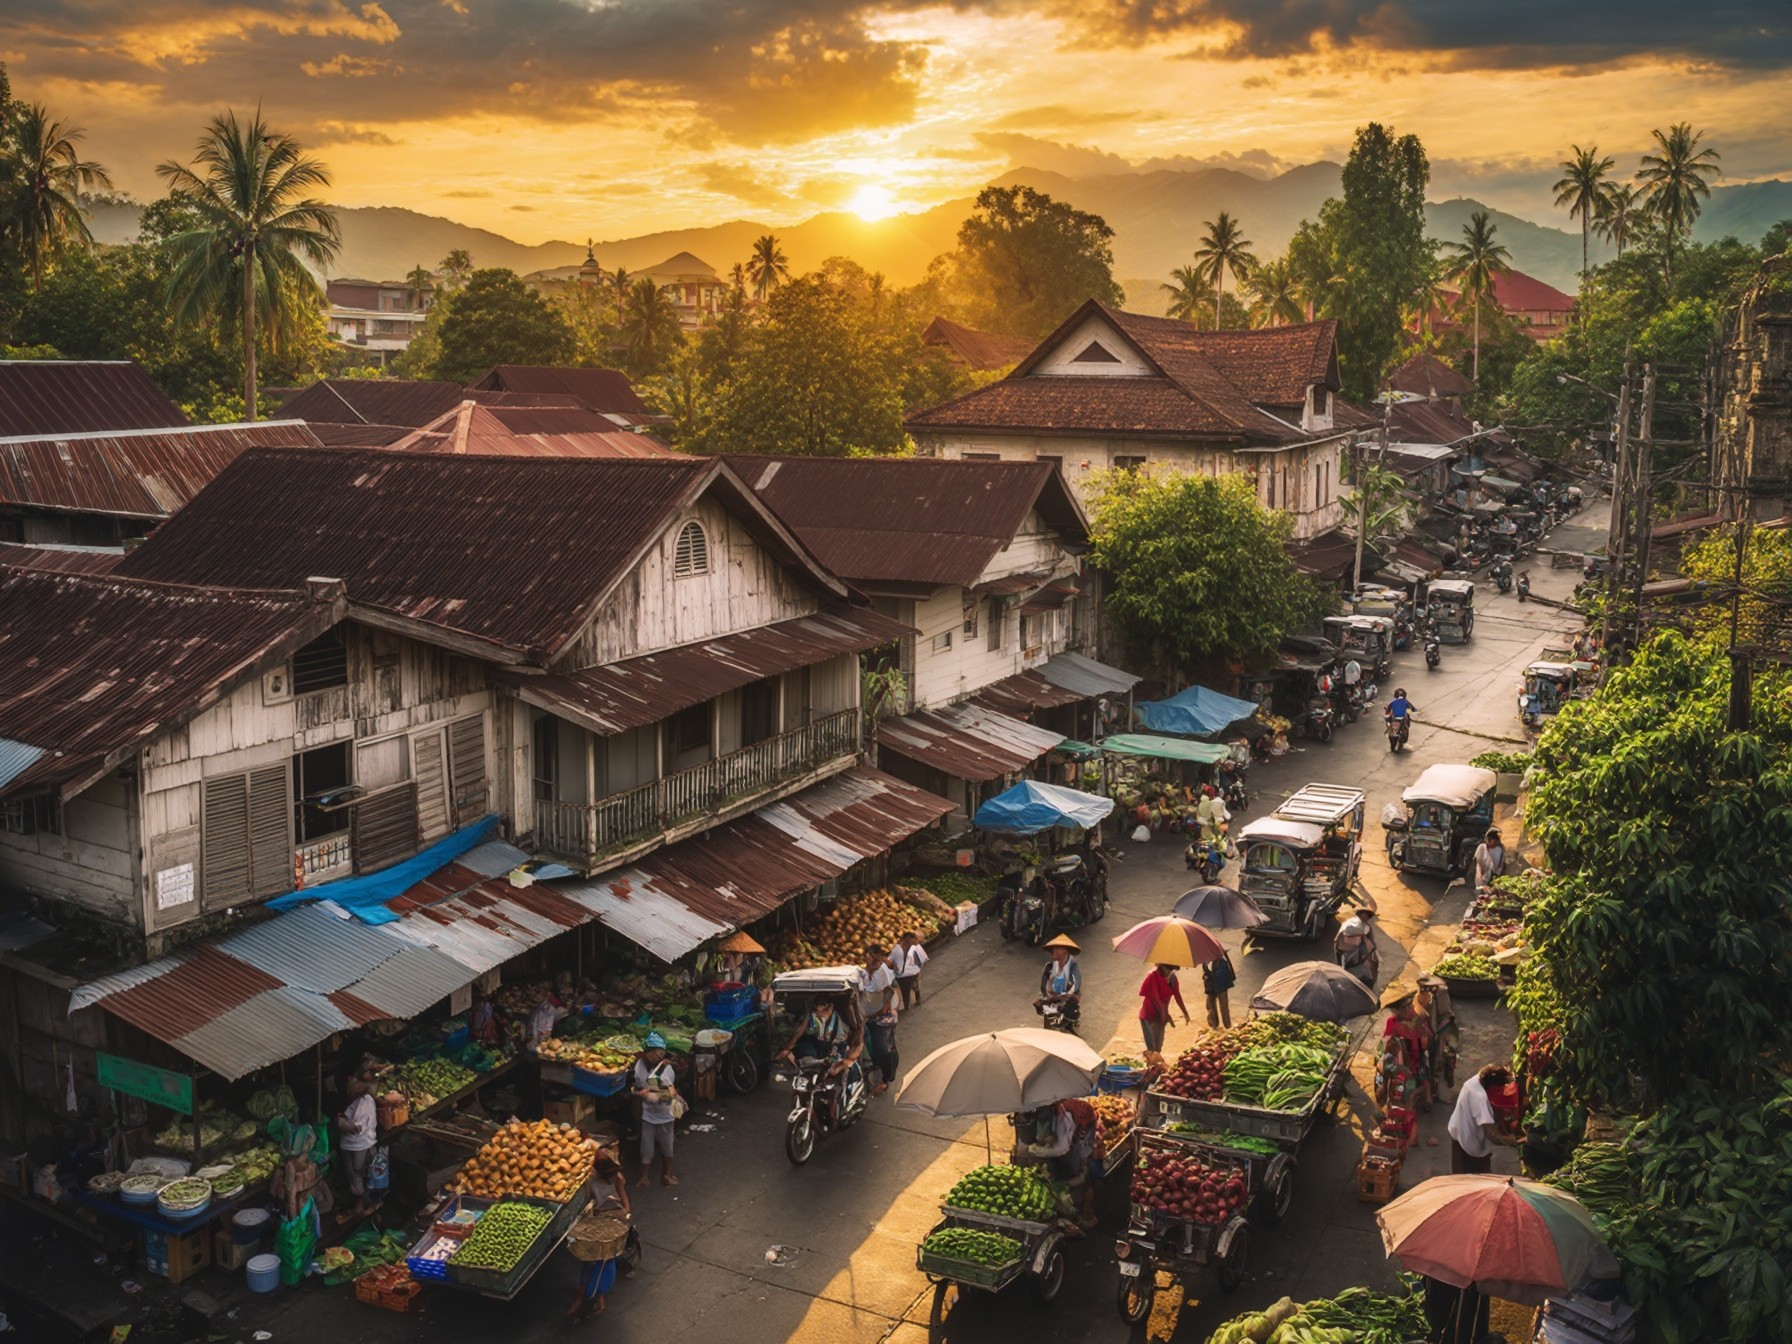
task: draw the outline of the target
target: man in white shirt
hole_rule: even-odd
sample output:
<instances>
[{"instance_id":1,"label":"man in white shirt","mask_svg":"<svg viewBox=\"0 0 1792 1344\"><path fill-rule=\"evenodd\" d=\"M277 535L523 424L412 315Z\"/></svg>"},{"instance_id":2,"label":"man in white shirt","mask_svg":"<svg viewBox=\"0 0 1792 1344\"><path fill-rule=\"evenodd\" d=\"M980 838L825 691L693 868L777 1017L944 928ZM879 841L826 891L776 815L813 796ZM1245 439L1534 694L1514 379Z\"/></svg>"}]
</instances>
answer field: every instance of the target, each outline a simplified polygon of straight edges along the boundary
<instances>
[{"instance_id":1,"label":"man in white shirt","mask_svg":"<svg viewBox=\"0 0 1792 1344\"><path fill-rule=\"evenodd\" d=\"M367 1174L372 1151L377 1140L377 1108L367 1083L358 1078L349 1084L349 1102L343 1114L337 1118L341 1136L339 1143L347 1169L351 1193L355 1196L355 1207L339 1215L338 1222L344 1222L365 1216L372 1210L368 1200Z\"/></svg>"},{"instance_id":2,"label":"man in white shirt","mask_svg":"<svg viewBox=\"0 0 1792 1344\"><path fill-rule=\"evenodd\" d=\"M920 979L922 969L929 960L928 955L917 934L911 930L903 933L890 955L889 963L895 975L902 1011L910 1010L921 1002Z\"/></svg>"},{"instance_id":3,"label":"man in white shirt","mask_svg":"<svg viewBox=\"0 0 1792 1344\"><path fill-rule=\"evenodd\" d=\"M886 951L879 943L867 944L864 965L860 968L858 1004L865 1027L867 1047L880 1076L872 1095L881 1095L895 1079L898 1060L895 1033L897 1018L895 974L887 959Z\"/></svg>"},{"instance_id":4,"label":"man in white shirt","mask_svg":"<svg viewBox=\"0 0 1792 1344\"><path fill-rule=\"evenodd\" d=\"M1447 1127L1452 1143L1452 1174L1489 1173L1494 1144L1514 1146L1517 1141L1500 1133L1488 1093L1490 1088L1504 1088L1513 1080L1510 1070L1503 1065L1489 1064L1463 1083Z\"/></svg>"}]
</instances>

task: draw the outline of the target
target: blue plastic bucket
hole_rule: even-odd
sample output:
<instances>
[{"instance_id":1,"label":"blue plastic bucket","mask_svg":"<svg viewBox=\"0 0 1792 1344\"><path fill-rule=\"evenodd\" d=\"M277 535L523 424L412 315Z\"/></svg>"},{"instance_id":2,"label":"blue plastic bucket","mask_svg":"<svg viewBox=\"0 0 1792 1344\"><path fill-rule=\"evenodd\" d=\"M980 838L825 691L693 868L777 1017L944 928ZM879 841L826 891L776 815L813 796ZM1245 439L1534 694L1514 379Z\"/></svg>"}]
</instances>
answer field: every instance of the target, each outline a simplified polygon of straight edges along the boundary
<instances>
[{"instance_id":1,"label":"blue plastic bucket","mask_svg":"<svg viewBox=\"0 0 1792 1344\"><path fill-rule=\"evenodd\" d=\"M247 1286L253 1292L264 1293L273 1291L280 1284L280 1261L278 1256L271 1254L261 1254L250 1258L246 1265Z\"/></svg>"}]
</instances>

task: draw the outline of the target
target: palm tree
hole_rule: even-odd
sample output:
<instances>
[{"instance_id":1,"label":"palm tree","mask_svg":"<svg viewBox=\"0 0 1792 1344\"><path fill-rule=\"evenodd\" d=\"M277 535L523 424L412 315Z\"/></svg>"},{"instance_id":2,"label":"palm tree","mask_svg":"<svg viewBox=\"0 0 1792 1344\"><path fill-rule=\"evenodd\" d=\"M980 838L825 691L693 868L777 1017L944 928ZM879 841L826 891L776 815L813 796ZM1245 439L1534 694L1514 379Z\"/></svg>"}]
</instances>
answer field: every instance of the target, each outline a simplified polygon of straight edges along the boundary
<instances>
[{"instance_id":1,"label":"palm tree","mask_svg":"<svg viewBox=\"0 0 1792 1344\"><path fill-rule=\"evenodd\" d=\"M789 277L787 260L774 235L767 234L755 240L747 267L747 274L753 286L756 298L763 303L771 289Z\"/></svg>"},{"instance_id":2,"label":"palm tree","mask_svg":"<svg viewBox=\"0 0 1792 1344\"><path fill-rule=\"evenodd\" d=\"M1168 316L1193 323L1206 305L1206 278L1199 267L1191 265L1177 268L1172 272L1172 283L1165 283L1160 287L1169 295Z\"/></svg>"},{"instance_id":3,"label":"palm tree","mask_svg":"<svg viewBox=\"0 0 1792 1344\"><path fill-rule=\"evenodd\" d=\"M433 291L435 277L429 269L418 263L404 278L415 310L422 310L426 296Z\"/></svg>"},{"instance_id":4,"label":"palm tree","mask_svg":"<svg viewBox=\"0 0 1792 1344\"><path fill-rule=\"evenodd\" d=\"M34 103L17 111L11 135L13 167L22 186L19 216L16 221L21 243L29 259L35 292L41 292L45 258L59 254L72 239L85 248L94 242L79 198L80 192L112 187L108 174L100 165L80 161L77 145L84 137L84 130L50 118L43 105Z\"/></svg>"},{"instance_id":5,"label":"palm tree","mask_svg":"<svg viewBox=\"0 0 1792 1344\"><path fill-rule=\"evenodd\" d=\"M625 308L628 302L632 285L636 282L636 277L619 264L610 275L609 280L616 306L616 322L619 329L623 325Z\"/></svg>"},{"instance_id":6,"label":"palm tree","mask_svg":"<svg viewBox=\"0 0 1792 1344\"><path fill-rule=\"evenodd\" d=\"M1627 246L1634 242L1641 203L1638 187L1628 183L1609 183L1606 187L1593 225L1594 231L1605 241L1614 245L1618 256L1622 256Z\"/></svg>"},{"instance_id":7,"label":"palm tree","mask_svg":"<svg viewBox=\"0 0 1792 1344\"><path fill-rule=\"evenodd\" d=\"M1250 240L1242 237L1239 223L1222 210L1215 221L1206 222L1207 233L1194 253L1199 270L1214 286L1215 327L1219 327L1225 270L1230 269L1235 279L1242 282L1257 263L1250 250Z\"/></svg>"},{"instance_id":8,"label":"palm tree","mask_svg":"<svg viewBox=\"0 0 1792 1344\"><path fill-rule=\"evenodd\" d=\"M620 323L620 333L632 370L644 373L653 371L658 365L663 354L677 342L681 334L679 315L668 290L656 284L651 278L641 277L634 282L628 294L626 313Z\"/></svg>"},{"instance_id":9,"label":"palm tree","mask_svg":"<svg viewBox=\"0 0 1792 1344\"><path fill-rule=\"evenodd\" d=\"M1270 326L1297 323L1303 320L1303 313L1296 292L1295 282L1286 259L1279 258L1261 265L1251 274L1247 284L1256 301L1257 315L1263 326Z\"/></svg>"},{"instance_id":10,"label":"palm tree","mask_svg":"<svg viewBox=\"0 0 1792 1344\"><path fill-rule=\"evenodd\" d=\"M1583 266L1580 274L1584 280L1589 268L1589 240L1592 223L1608 190L1607 176L1616 163L1611 157L1600 157L1596 147L1582 148L1575 144L1572 158L1560 164L1564 175L1553 187L1556 206L1568 208L1571 219L1579 218L1583 239Z\"/></svg>"},{"instance_id":11,"label":"palm tree","mask_svg":"<svg viewBox=\"0 0 1792 1344\"><path fill-rule=\"evenodd\" d=\"M744 294L747 286L746 266L742 263L737 262L732 265L730 276L730 284L735 291Z\"/></svg>"},{"instance_id":12,"label":"palm tree","mask_svg":"<svg viewBox=\"0 0 1792 1344\"><path fill-rule=\"evenodd\" d=\"M464 287L473 272L473 262L468 250L456 248L451 250L439 264L438 268L445 286L456 289Z\"/></svg>"},{"instance_id":13,"label":"palm tree","mask_svg":"<svg viewBox=\"0 0 1792 1344\"><path fill-rule=\"evenodd\" d=\"M1491 223L1487 211L1475 211L1463 229L1463 241L1444 244L1453 254L1446 274L1460 284L1463 297L1471 303L1474 317L1472 378L1479 380L1479 309L1483 300L1491 297L1497 277L1511 269L1508 249L1494 241L1497 227Z\"/></svg>"},{"instance_id":14,"label":"palm tree","mask_svg":"<svg viewBox=\"0 0 1792 1344\"><path fill-rule=\"evenodd\" d=\"M1689 123L1676 123L1665 133L1658 129L1652 132L1658 152L1644 155L1638 177L1647 198L1648 209L1663 223L1665 232L1664 258L1667 277L1671 283L1674 246L1689 232L1711 190L1706 176L1717 176L1720 153L1713 148L1698 149L1704 133L1693 131Z\"/></svg>"},{"instance_id":15,"label":"palm tree","mask_svg":"<svg viewBox=\"0 0 1792 1344\"><path fill-rule=\"evenodd\" d=\"M1408 303L1408 315L1415 332L1422 337L1428 337L1432 331L1433 316L1447 308L1452 293L1448 287L1447 267L1433 255L1424 262L1416 287Z\"/></svg>"},{"instance_id":16,"label":"palm tree","mask_svg":"<svg viewBox=\"0 0 1792 1344\"><path fill-rule=\"evenodd\" d=\"M157 173L170 183L171 194L194 212L198 226L168 240L175 264L169 282L176 321L241 317L243 342L245 416L256 419L257 308L266 309L275 341L290 329L306 298L316 301L320 288L307 262L320 269L333 261L341 245L336 216L320 201L304 193L330 186L330 173L320 161L305 154L296 138L269 128L258 111L246 125L230 111L213 118L198 144L193 168L172 161L158 166Z\"/></svg>"}]
</instances>

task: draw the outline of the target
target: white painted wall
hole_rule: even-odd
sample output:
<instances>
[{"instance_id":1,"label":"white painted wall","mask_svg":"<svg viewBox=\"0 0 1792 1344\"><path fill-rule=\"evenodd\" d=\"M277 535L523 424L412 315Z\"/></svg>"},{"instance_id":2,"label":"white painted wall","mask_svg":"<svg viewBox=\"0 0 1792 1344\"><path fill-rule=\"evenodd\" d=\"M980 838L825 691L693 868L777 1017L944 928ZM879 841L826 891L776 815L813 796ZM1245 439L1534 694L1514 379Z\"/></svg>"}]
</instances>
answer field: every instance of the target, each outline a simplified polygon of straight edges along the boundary
<instances>
[{"instance_id":1,"label":"white painted wall","mask_svg":"<svg viewBox=\"0 0 1792 1344\"><path fill-rule=\"evenodd\" d=\"M1157 376L1155 371L1105 318L1091 314L1030 372L1027 376ZM1118 362L1077 362L1076 357L1087 349L1092 342L1098 342Z\"/></svg>"}]
</instances>

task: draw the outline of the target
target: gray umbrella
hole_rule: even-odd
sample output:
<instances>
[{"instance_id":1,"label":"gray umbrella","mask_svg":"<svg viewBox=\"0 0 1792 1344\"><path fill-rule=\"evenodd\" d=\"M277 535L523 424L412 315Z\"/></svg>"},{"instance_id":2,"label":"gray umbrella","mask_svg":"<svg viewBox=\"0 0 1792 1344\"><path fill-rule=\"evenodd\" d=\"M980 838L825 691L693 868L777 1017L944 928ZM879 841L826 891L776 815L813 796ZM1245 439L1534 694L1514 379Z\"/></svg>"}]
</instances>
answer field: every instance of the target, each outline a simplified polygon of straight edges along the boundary
<instances>
[{"instance_id":1,"label":"gray umbrella","mask_svg":"<svg viewBox=\"0 0 1792 1344\"><path fill-rule=\"evenodd\" d=\"M1286 1011L1317 1021L1341 1022L1376 1012L1380 1004L1374 992L1349 972L1334 964L1308 960L1289 966L1269 977L1251 1001L1251 1008L1260 1011Z\"/></svg>"},{"instance_id":2,"label":"gray umbrella","mask_svg":"<svg viewBox=\"0 0 1792 1344\"><path fill-rule=\"evenodd\" d=\"M1190 890L1177 900L1171 914L1209 928L1228 929L1248 929L1267 923L1267 918L1254 902L1234 889L1219 885L1205 885Z\"/></svg>"}]
</instances>

